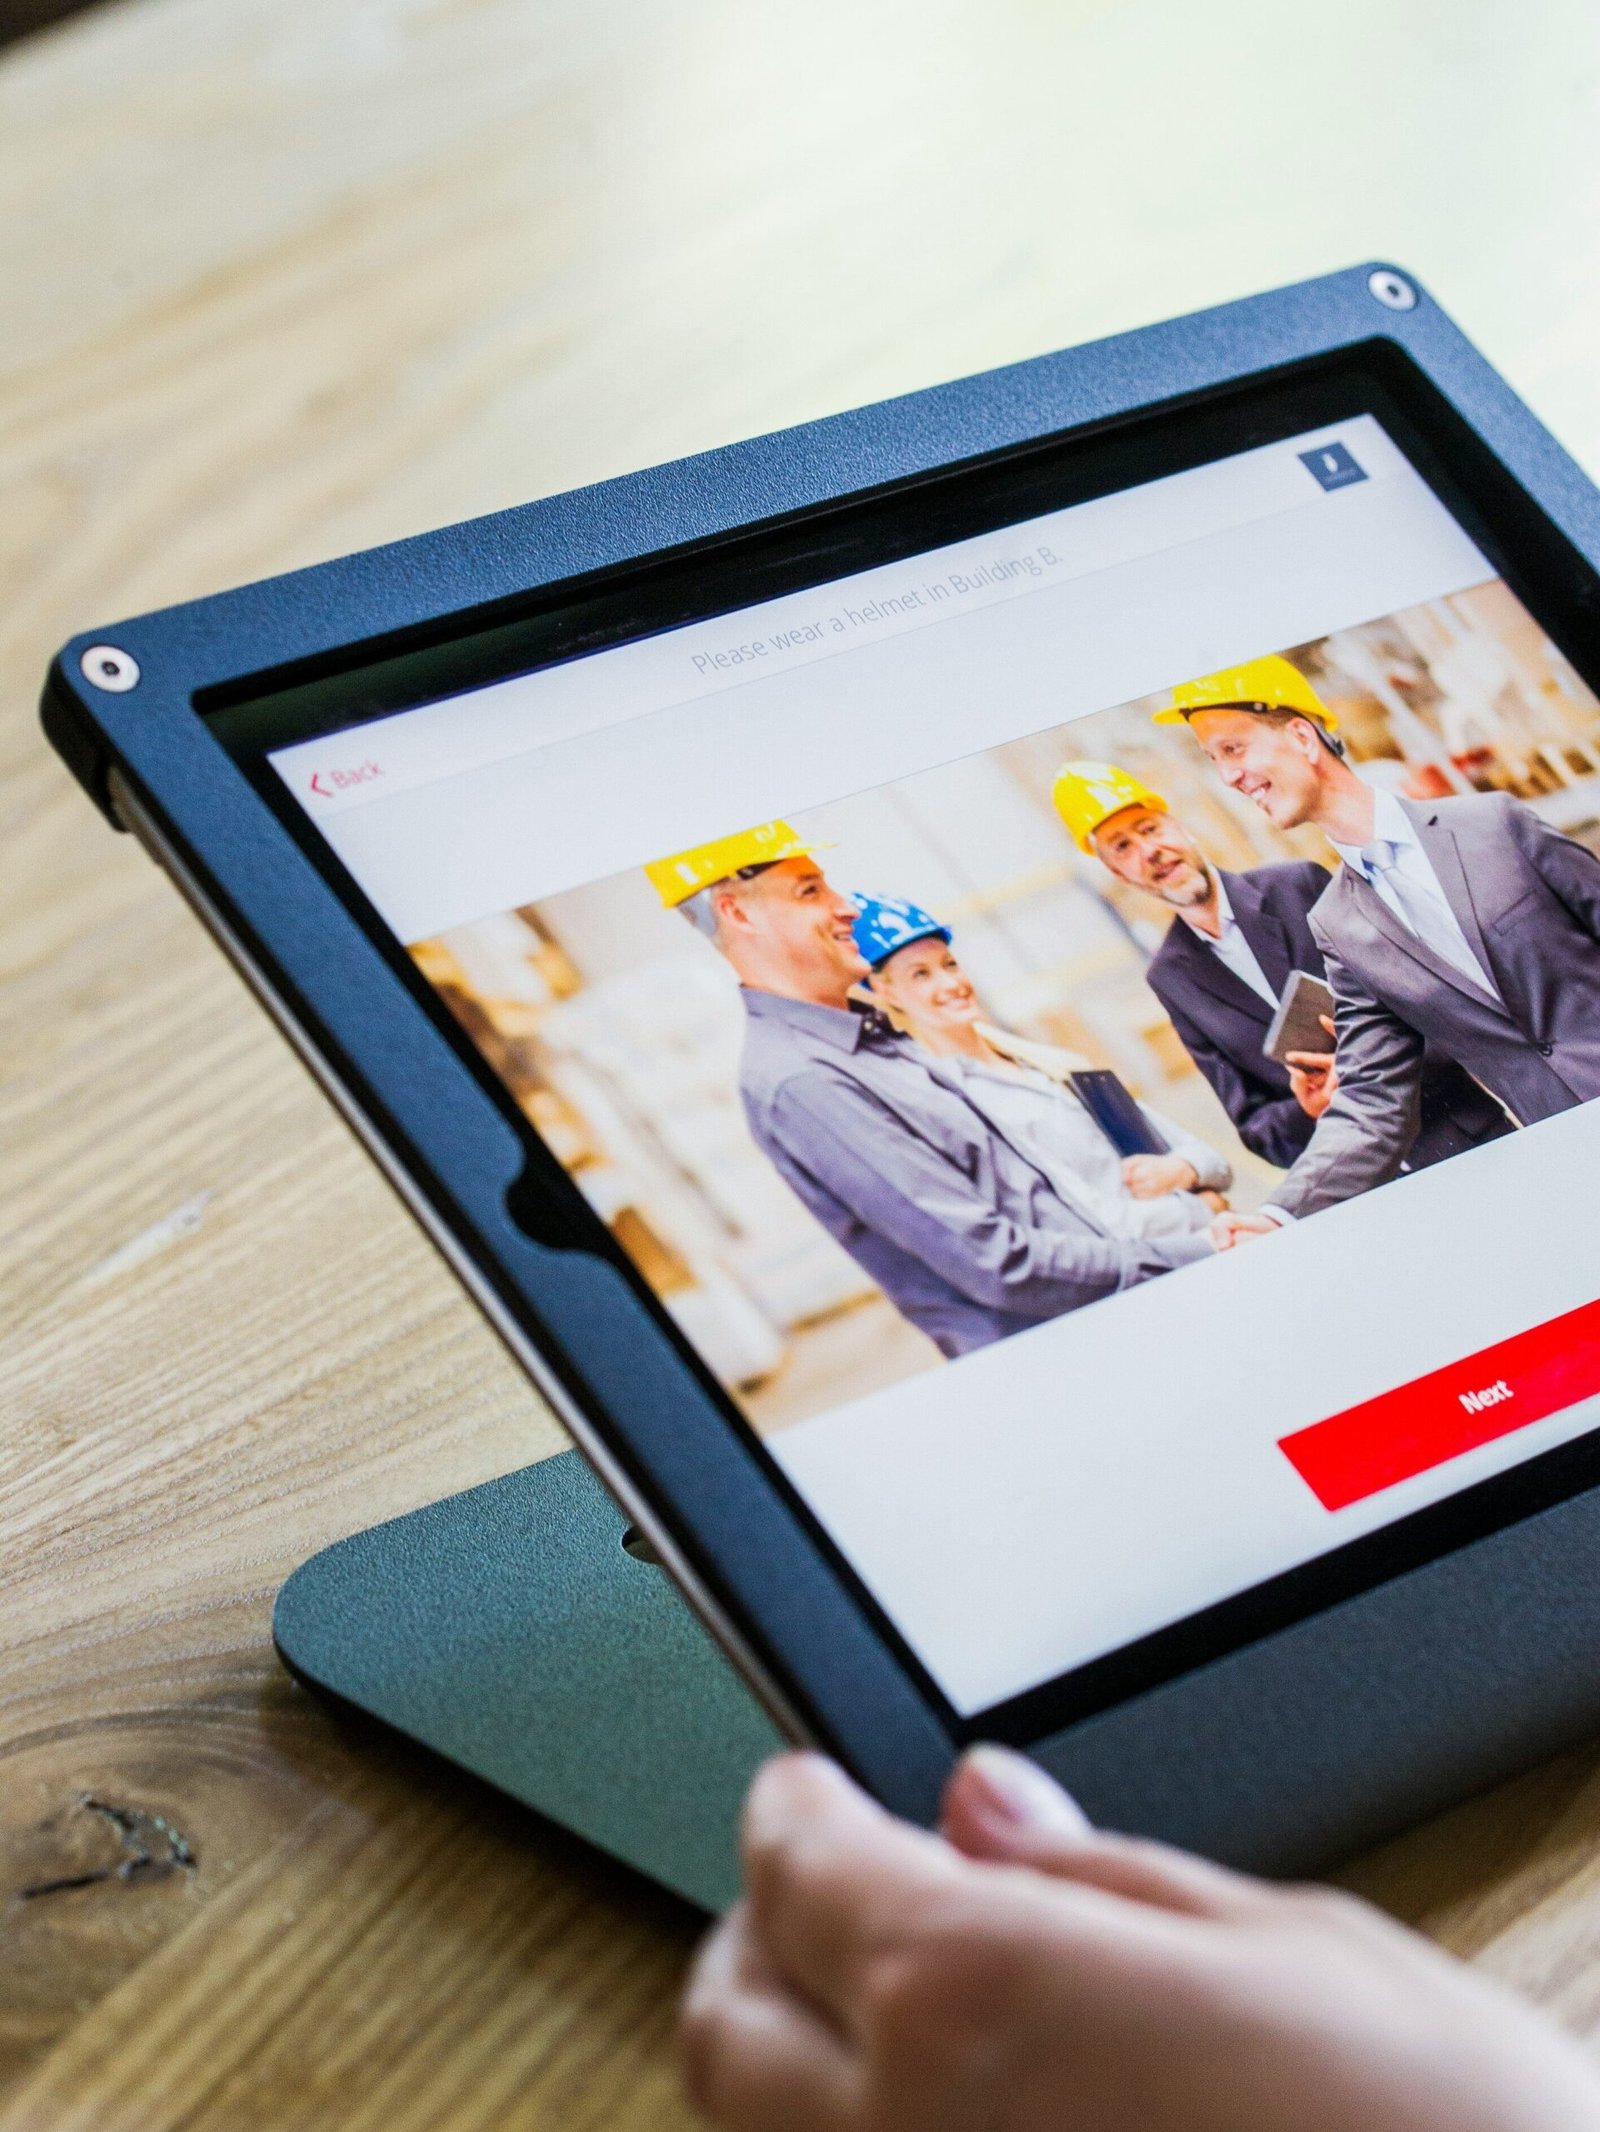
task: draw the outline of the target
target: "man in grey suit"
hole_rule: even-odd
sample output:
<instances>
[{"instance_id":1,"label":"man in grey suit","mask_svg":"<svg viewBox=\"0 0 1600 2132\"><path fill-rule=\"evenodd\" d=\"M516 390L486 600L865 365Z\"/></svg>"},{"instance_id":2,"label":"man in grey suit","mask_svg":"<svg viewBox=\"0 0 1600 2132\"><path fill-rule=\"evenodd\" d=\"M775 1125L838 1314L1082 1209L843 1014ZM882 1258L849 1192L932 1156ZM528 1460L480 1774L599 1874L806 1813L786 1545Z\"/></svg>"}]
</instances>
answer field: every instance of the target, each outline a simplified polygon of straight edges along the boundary
<instances>
[{"instance_id":1,"label":"man in grey suit","mask_svg":"<svg viewBox=\"0 0 1600 2132\"><path fill-rule=\"evenodd\" d=\"M1425 1044L1458 1061L1524 1126L1600 1096L1600 860L1511 797L1496 792L1414 803L1367 785L1346 761L1333 716L1288 661L1255 661L1240 674L1212 676L1177 691L1167 717L1182 716L1226 784L1253 800L1279 829L1316 824L1344 863L1309 915L1335 996L1339 1088L1308 1144L1258 1217L1220 1216L1219 1243L1324 1209L1394 1177L1417 1132ZM1278 690L1261 672L1270 665L1288 667L1296 685Z\"/></svg>"}]
</instances>

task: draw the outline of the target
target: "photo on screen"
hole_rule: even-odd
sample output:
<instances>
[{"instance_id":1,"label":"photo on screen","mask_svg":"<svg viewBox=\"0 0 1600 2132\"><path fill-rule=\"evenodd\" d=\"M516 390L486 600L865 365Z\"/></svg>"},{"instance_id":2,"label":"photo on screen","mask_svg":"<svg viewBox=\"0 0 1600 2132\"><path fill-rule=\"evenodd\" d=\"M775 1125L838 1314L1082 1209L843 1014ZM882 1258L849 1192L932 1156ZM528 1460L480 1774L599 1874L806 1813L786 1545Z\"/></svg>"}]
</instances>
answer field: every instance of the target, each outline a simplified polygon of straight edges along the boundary
<instances>
[{"instance_id":1,"label":"photo on screen","mask_svg":"<svg viewBox=\"0 0 1600 2132\"><path fill-rule=\"evenodd\" d=\"M1328 1069L1311 1050L1286 1067L1262 1049L1277 1001L1296 970L1323 975L1307 920L1340 860L1324 833L1209 759L1181 712L1191 676L1163 690L764 824L727 823L723 839L410 942L410 953L658 1297L760 1433L772 1434L1144 1280L1169 1278L1209 1249L1214 1221L1263 1209L1311 1136ZM1273 709L1311 719L1375 791L1415 805L1495 791L1600 851L1600 703L1505 585L1494 579L1302 644L1266 647L1233 671ZM1466 1155L1515 1124L1452 1060L1430 1060L1410 1167ZM744 989L721 881L769 895L783 867L812 878L812 912L784 913L790 958L751 935L762 984ZM785 968L813 971L811 930L831 930L852 979L849 1026L781 992ZM931 1242L906 1225L934 1164L953 1165L971 1188ZM1036 1279L982 1210L988 1204L1043 1235ZM845 1039L874 1069L842 1093L828 1051ZM785 1063L803 1054L811 1078L800 1088Z\"/></svg>"}]
</instances>

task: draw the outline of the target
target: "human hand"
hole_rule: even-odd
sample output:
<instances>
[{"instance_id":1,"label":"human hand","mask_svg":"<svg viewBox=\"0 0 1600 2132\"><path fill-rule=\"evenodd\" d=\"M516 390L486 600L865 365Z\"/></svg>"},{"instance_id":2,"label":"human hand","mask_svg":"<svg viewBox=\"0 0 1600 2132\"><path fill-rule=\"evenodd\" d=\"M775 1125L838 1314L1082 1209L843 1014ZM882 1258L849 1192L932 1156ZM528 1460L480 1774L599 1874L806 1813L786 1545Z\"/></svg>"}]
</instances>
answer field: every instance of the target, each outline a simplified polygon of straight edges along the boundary
<instances>
[{"instance_id":1,"label":"human hand","mask_svg":"<svg viewBox=\"0 0 1600 2132\"><path fill-rule=\"evenodd\" d=\"M1143 1200L1156 1198L1175 1191L1193 1191L1198 1185L1198 1173L1192 1163L1179 1155L1168 1152L1138 1154L1125 1158L1122 1165L1123 1183L1133 1197Z\"/></svg>"},{"instance_id":2,"label":"human hand","mask_svg":"<svg viewBox=\"0 0 1600 2132\"><path fill-rule=\"evenodd\" d=\"M1228 1251L1259 1236L1275 1234L1281 1225L1269 1216L1248 1214L1231 1210L1217 1216L1210 1225L1210 1235L1214 1249L1219 1252Z\"/></svg>"},{"instance_id":3,"label":"human hand","mask_svg":"<svg viewBox=\"0 0 1600 2132\"><path fill-rule=\"evenodd\" d=\"M1291 1051L1284 1056L1289 1073L1291 1092L1304 1112L1314 1120L1322 1116L1339 1085L1334 1052ZM1328 1016L1320 1016L1321 1025L1331 1038L1335 1035L1334 1023Z\"/></svg>"},{"instance_id":4,"label":"human hand","mask_svg":"<svg viewBox=\"0 0 1600 2132\"><path fill-rule=\"evenodd\" d=\"M1289 1052L1285 1057L1292 1093L1304 1112L1313 1119L1320 1118L1337 1090L1338 1080L1333 1053Z\"/></svg>"},{"instance_id":5,"label":"human hand","mask_svg":"<svg viewBox=\"0 0 1600 2132\"><path fill-rule=\"evenodd\" d=\"M947 1791L940 1838L891 1819L819 1756L784 1756L758 1775L744 1815L745 1897L703 1948L685 2003L681 2044L692 2099L724 2132L1062 2132L1452 2132L1597 2132L1600 2082L1574 2045L1500 1990L1352 1898L1319 1889L1271 1887L1158 1845L1098 1833L1036 1766L995 1748L965 1756Z\"/></svg>"}]
</instances>

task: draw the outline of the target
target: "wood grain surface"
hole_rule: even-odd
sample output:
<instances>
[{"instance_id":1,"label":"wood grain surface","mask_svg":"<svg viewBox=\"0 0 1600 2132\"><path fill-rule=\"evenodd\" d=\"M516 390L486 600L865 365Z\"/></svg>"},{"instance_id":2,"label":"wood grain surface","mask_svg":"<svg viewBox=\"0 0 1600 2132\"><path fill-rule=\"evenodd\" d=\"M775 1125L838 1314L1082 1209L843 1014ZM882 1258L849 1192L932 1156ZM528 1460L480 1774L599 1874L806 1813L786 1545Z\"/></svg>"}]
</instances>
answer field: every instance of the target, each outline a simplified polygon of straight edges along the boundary
<instances>
[{"instance_id":1,"label":"wood grain surface","mask_svg":"<svg viewBox=\"0 0 1600 2132\"><path fill-rule=\"evenodd\" d=\"M1600 460L1592 129L1600 29L1590 6L1549 4L1506 38L1502 6L1351 3L1338 14L1250 5L818 0L806 10L686 0L124 0L0 57L0 1661L0 2132L673 2126L687 2121L670 2068L671 2002L695 1929L686 1913L421 1754L326 1712L282 1676L267 1642L271 1593L297 1561L335 1537L557 1449L559 1431L160 877L96 817L39 740L32 707L48 652L76 627L1383 250L1418 267L1591 464ZM1349 1877L1591 2031L1600 2025L1600 1762L1583 1752L1413 1833Z\"/></svg>"}]
</instances>

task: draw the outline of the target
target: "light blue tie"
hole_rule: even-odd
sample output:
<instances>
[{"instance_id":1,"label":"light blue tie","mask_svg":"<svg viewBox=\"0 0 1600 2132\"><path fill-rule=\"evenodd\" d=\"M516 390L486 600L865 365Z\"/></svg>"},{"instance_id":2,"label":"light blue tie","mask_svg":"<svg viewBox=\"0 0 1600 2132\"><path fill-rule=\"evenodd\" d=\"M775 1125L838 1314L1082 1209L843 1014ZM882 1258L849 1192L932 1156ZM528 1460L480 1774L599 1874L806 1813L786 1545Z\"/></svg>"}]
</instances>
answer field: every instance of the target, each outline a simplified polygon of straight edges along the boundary
<instances>
[{"instance_id":1,"label":"light blue tie","mask_svg":"<svg viewBox=\"0 0 1600 2132\"><path fill-rule=\"evenodd\" d=\"M1478 987L1493 994L1493 986L1446 906L1404 870L1399 863L1400 848L1392 839L1376 839L1361 850L1361 858L1373 874L1381 876L1405 925L1421 941Z\"/></svg>"}]
</instances>

